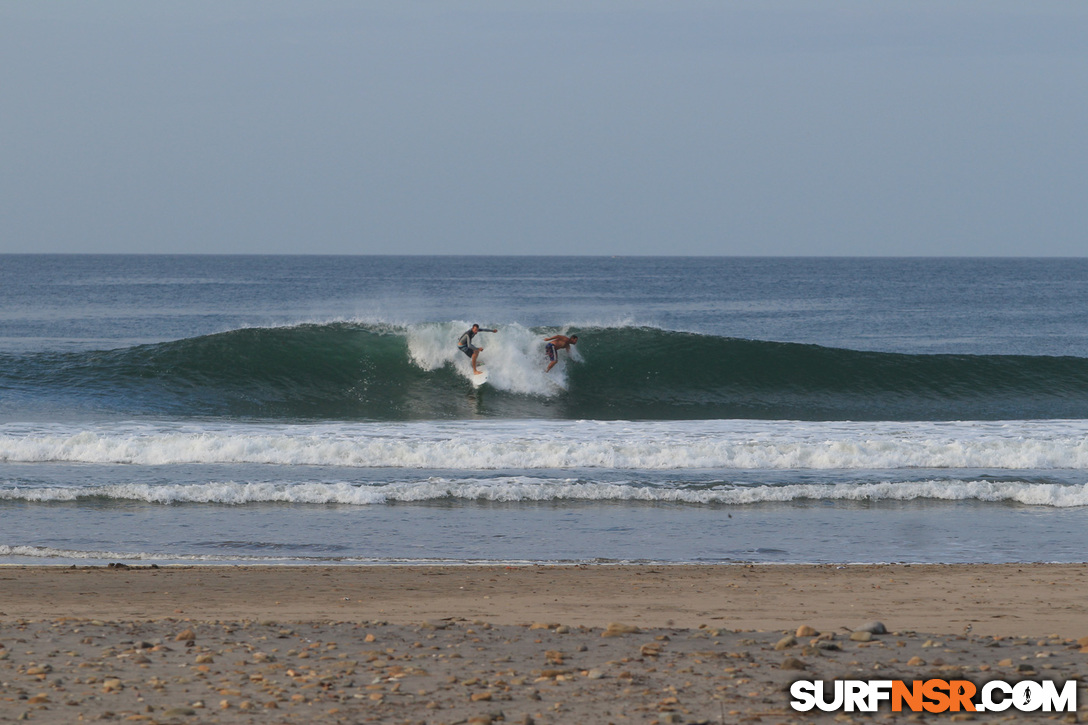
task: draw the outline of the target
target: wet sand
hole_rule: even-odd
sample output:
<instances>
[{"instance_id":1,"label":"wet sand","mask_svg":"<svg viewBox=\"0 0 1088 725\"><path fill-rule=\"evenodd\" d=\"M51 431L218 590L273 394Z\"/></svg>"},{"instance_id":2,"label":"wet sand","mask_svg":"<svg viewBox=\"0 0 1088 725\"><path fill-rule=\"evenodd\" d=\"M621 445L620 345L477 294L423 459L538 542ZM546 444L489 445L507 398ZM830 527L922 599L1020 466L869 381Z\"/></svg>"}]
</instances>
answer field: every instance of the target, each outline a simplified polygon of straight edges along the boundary
<instances>
[{"instance_id":1,"label":"wet sand","mask_svg":"<svg viewBox=\"0 0 1088 725\"><path fill-rule=\"evenodd\" d=\"M1088 673L1088 584L1086 565L863 566L319 567L0 567L0 721L73 722L94 720L139 722L695 723L844 721L846 715L802 715L789 710L788 684L798 678L965 679L1074 678ZM1025 716L1012 713L971 715L977 721L1014 721ZM855 632L876 619L889 631L867 638ZM882 712L879 720L906 721L912 715ZM925 716L947 721L966 713Z\"/></svg>"}]
</instances>

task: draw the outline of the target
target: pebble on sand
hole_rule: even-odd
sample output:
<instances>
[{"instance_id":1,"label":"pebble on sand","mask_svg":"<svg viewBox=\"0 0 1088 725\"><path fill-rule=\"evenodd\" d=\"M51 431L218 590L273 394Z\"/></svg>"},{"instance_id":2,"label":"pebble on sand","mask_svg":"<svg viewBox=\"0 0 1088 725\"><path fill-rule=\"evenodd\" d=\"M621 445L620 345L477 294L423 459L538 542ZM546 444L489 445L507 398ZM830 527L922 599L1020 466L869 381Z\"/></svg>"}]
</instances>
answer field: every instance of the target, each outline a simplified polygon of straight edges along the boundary
<instances>
[{"instance_id":1,"label":"pebble on sand","mask_svg":"<svg viewBox=\"0 0 1088 725\"><path fill-rule=\"evenodd\" d=\"M791 635L787 635L779 640L774 647L775 650L783 650L797 645L797 639Z\"/></svg>"},{"instance_id":2,"label":"pebble on sand","mask_svg":"<svg viewBox=\"0 0 1088 725\"><path fill-rule=\"evenodd\" d=\"M871 621L854 628L853 632L866 632L875 635L887 634L887 630L884 624L879 621Z\"/></svg>"},{"instance_id":3,"label":"pebble on sand","mask_svg":"<svg viewBox=\"0 0 1088 725\"><path fill-rule=\"evenodd\" d=\"M177 634L174 638L175 641L182 642L187 641L191 641L195 640L196 636L194 631L190 628L191 629L186 629Z\"/></svg>"},{"instance_id":4,"label":"pebble on sand","mask_svg":"<svg viewBox=\"0 0 1088 725\"><path fill-rule=\"evenodd\" d=\"M616 622L608 624L601 636L604 637L614 637L629 634L641 632L639 626Z\"/></svg>"},{"instance_id":5,"label":"pebble on sand","mask_svg":"<svg viewBox=\"0 0 1088 725\"><path fill-rule=\"evenodd\" d=\"M782 662L779 669L788 670L803 670L807 669L807 665L802 661L793 657L786 657Z\"/></svg>"}]
</instances>

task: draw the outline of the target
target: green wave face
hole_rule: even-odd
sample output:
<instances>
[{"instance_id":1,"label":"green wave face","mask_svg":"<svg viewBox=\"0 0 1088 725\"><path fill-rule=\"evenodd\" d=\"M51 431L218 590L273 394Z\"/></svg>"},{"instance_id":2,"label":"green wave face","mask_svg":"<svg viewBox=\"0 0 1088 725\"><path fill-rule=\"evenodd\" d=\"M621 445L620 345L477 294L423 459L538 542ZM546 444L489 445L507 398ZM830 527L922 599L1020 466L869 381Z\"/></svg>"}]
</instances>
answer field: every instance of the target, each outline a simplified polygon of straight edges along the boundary
<instances>
[{"instance_id":1,"label":"green wave face","mask_svg":"<svg viewBox=\"0 0 1088 725\"><path fill-rule=\"evenodd\" d=\"M575 415L608 410L614 414L600 417L721 418L904 420L1051 418L1084 417L1088 412L1088 359L1016 356L912 355L846 350L810 345L746 340L645 329L598 330L582 345L589 364L572 368L572 391L582 391L584 401L572 400Z\"/></svg>"},{"instance_id":2,"label":"green wave face","mask_svg":"<svg viewBox=\"0 0 1088 725\"><path fill-rule=\"evenodd\" d=\"M390 420L488 417L532 418L647 419L720 418L906 420L1088 418L1088 359L1047 357L890 354L708 336L646 328L581 329L573 360L563 351L558 368L545 376L542 337L552 331L509 328L480 338L485 349L480 358L490 372L489 384L475 390L469 383L468 360L454 348L460 322L405 328L336 323L238 330L196 338L103 352L0 356L0 389L11 406L9 413L60 408L131 415L169 415L281 419L357 419Z\"/></svg>"}]
</instances>

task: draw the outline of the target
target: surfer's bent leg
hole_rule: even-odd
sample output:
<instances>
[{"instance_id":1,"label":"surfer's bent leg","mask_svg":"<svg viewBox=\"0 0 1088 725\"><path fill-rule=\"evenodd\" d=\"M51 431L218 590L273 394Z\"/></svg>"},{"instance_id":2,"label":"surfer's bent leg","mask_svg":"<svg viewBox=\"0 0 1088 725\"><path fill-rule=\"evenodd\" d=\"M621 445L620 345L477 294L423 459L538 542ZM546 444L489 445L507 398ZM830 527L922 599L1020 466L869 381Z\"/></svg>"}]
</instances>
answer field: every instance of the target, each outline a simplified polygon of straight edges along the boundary
<instances>
[{"instance_id":1,"label":"surfer's bent leg","mask_svg":"<svg viewBox=\"0 0 1088 725\"><path fill-rule=\"evenodd\" d=\"M548 343L546 346L546 355L549 361L550 361L545 372L549 372L557 363L557 356L555 347L553 343Z\"/></svg>"}]
</instances>

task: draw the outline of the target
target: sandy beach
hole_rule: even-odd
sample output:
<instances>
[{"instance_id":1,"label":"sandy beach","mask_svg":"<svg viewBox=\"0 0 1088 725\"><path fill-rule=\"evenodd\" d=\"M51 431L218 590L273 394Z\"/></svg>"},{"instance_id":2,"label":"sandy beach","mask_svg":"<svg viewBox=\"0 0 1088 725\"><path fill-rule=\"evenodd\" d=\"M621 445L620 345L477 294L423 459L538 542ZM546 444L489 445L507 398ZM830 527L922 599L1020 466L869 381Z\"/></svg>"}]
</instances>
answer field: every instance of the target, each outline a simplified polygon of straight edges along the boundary
<instances>
[{"instance_id":1,"label":"sandy beach","mask_svg":"<svg viewBox=\"0 0 1088 725\"><path fill-rule=\"evenodd\" d=\"M799 678L970 679L1079 678L1088 667L1088 610L1085 565L859 566L319 567L10 567L0 569L0 720L177 722L678 723L843 721L845 714L802 715L789 710L788 684ZM929 719L1013 720L1020 715L947 713ZM887 634L859 634L874 620L886 626ZM907 713L882 712L875 717L891 720L911 718Z\"/></svg>"}]
</instances>

